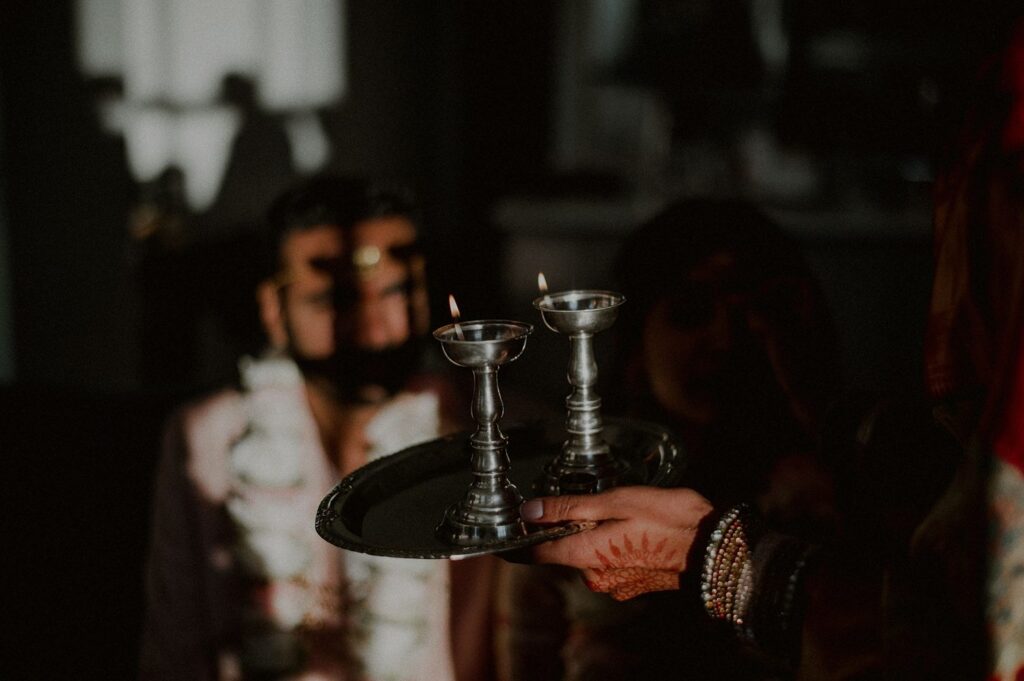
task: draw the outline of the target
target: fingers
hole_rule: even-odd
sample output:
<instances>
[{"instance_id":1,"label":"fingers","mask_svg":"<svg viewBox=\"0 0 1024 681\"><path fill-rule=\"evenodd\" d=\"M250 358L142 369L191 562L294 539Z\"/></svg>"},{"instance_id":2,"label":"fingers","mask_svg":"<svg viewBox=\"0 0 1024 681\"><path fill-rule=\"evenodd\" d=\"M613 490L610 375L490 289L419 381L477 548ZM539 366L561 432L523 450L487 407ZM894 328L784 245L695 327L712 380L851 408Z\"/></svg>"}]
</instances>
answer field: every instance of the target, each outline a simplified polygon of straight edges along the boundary
<instances>
[{"instance_id":1,"label":"fingers","mask_svg":"<svg viewBox=\"0 0 1024 681\"><path fill-rule=\"evenodd\" d=\"M580 569L606 567L600 558L609 552L607 548L609 537L614 536L621 523L620 521L607 521L597 528L538 545L534 548L533 555L534 562L560 564Z\"/></svg>"},{"instance_id":2,"label":"fingers","mask_svg":"<svg viewBox=\"0 0 1024 681\"><path fill-rule=\"evenodd\" d=\"M597 494L585 495L569 495L531 499L523 504L521 512L524 521L539 523L551 523L572 520L589 520L600 521L656 513L660 503L655 499L659 492L667 491L652 487L632 486L618 488Z\"/></svg>"},{"instance_id":3,"label":"fingers","mask_svg":"<svg viewBox=\"0 0 1024 681\"><path fill-rule=\"evenodd\" d=\"M521 516L526 522L541 523L552 523L573 520L589 520L600 521L614 518L614 508L609 498L611 492L596 495L576 496L542 497L529 500L521 506Z\"/></svg>"},{"instance_id":4,"label":"fingers","mask_svg":"<svg viewBox=\"0 0 1024 681\"><path fill-rule=\"evenodd\" d=\"M703 518L713 510L710 503L695 491L683 488L668 489L640 486L618 488L594 495L544 497L528 500L521 508L522 517L526 522L541 523L552 523L573 520L587 520L602 521L612 519L636 518L652 520L666 525L671 524L687 527L696 527Z\"/></svg>"}]
</instances>

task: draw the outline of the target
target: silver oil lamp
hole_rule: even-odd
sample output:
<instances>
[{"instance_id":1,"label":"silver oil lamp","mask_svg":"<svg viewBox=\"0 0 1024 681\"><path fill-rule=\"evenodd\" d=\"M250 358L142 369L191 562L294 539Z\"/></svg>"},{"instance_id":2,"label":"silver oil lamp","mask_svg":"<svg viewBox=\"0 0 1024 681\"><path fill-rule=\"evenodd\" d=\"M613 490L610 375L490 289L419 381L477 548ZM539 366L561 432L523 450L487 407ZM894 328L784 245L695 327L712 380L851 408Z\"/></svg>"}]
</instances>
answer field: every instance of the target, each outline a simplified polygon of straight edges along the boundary
<instances>
[{"instance_id":1,"label":"silver oil lamp","mask_svg":"<svg viewBox=\"0 0 1024 681\"><path fill-rule=\"evenodd\" d=\"M548 467L545 482L546 492L554 494L596 492L616 486L627 469L625 462L617 459L602 434L601 400L596 391L598 369L593 348L593 336L611 327L617 318L620 306L625 302L625 297L619 293L597 290L572 290L542 295L532 302L550 331L569 336L570 350L567 378L572 390L566 399L567 416L566 429L568 436L560 453ZM539 280L542 292L547 288L541 274Z\"/></svg>"},{"instance_id":2,"label":"silver oil lamp","mask_svg":"<svg viewBox=\"0 0 1024 681\"><path fill-rule=\"evenodd\" d=\"M525 349L527 338L533 330L532 325L510 320L481 320L451 323L434 331L433 336L438 340L447 359L455 365L471 369L474 379L471 413L478 427L470 438L472 481L464 498L448 508L437 532L441 538L455 545L468 546L515 539L526 535L527 530L520 517L519 508L524 498L509 478L510 461L507 449L508 439L500 427L503 405L498 385L498 369L516 360Z\"/></svg>"}]
</instances>

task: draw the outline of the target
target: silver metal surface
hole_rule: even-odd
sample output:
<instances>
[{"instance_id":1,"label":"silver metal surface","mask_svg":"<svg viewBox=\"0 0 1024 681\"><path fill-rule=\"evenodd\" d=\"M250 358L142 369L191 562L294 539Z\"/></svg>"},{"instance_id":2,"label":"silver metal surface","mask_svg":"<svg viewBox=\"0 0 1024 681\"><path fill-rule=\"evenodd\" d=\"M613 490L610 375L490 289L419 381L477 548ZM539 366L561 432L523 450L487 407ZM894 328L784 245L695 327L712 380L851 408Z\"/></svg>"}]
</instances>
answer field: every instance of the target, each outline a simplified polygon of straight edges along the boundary
<instances>
[{"instance_id":1,"label":"silver metal surface","mask_svg":"<svg viewBox=\"0 0 1024 681\"><path fill-rule=\"evenodd\" d=\"M503 554L588 529L593 524L581 523L542 527L527 524L523 536L490 540L467 546L453 544L437 533L447 509L462 497L475 478L465 463L472 450L470 432L422 443L364 466L345 478L321 502L316 519L316 531L327 541L341 548L368 554L409 558L455 558L494 553ZM620 482L667 487L678 484L686 459L672 435L662 427L638 421L607 418L603 433L615 455L629 465ZM562 446L565 432L561 423L540 423L509 427L511 468L509 479L526 499L545 494L547 468Z\"/></svg>"},{"instance_id":2,"label":"silver metal surface","mask_svg":"<svg viewBox=\"0 0 1024 681\"><path fill-rule=\"evenodd\" d=\"M548 491L553 494L601 491L617 485L626 471L626 463L613 454L602 434L601 400L596 391L598 369L593 350L593 335L610 328L618 316L619 308L625 301L625 297L615 292L592 290L575 290L544 295L534 300L533 305L540 313L545 325L554 332L569 336L570 352L567 375L572 390L566 399L567 414L566 429L569 436L560 453L551 463L548 473Z\"/></svg>"},{"instance_id":3,"label":"silver metal surface","mask_svg":"<svg viewBox=\"0 0 1024 681\"><path fill-rule=\"evenodd\" d=\"M500 429L503 407L497 376L500 367L517 359L525 348L527 338L533 329L532 325L508 320L481 320L447 325L436 330L433 335L441 344L444 354L452 363L472 370L474 379L471 413L477 424L477 429L470 438L472 482L462 500L448 508L438 531L447 542L462 546L472 546L521 538L528 532L518 513L523 497L509 479L508 439Z\"/></svg>"}]
</instances>

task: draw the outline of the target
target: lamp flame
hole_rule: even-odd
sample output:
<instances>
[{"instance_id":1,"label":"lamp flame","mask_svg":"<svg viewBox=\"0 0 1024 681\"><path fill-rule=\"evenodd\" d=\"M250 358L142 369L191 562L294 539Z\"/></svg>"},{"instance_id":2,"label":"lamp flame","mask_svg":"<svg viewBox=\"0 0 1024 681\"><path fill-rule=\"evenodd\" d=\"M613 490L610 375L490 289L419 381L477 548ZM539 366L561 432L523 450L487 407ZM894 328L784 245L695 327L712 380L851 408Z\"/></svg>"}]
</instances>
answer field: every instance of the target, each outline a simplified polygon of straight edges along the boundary
<instances>
[{"instance_id":1,"label":"lamp flame","mask_svg":"<svg viewBox=\"0 0 1024 681\"><path fill-rule=\"evenodd\" d=\"M449 294L448 299L450 311L454 322L454 330L459 341L464 341L466 338L459 322L461 316L460 311L453 295Z\"/></svg>"},{"instance_id":2,"label":"lamp flame","mask_svg":"<svg viewBox=\"0 0 1024 681\"><path fill-rule=\"evenodd\" d=\"M540 293L543 297L541 304L547 307L551 306L551 300L548 295L549 287L545 275L539 271L537 279L538 288Z\"/></svg>"}]
</instances>

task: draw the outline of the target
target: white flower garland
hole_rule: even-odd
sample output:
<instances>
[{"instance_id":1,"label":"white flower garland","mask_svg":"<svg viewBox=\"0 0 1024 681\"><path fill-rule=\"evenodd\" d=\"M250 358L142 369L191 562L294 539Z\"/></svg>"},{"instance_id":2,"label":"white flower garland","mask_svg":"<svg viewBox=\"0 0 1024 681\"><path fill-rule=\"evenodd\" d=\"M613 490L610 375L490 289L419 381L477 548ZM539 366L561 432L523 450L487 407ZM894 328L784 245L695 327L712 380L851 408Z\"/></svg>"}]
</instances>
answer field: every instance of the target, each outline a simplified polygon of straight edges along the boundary
<instances>
[{"instance_id":1,"label":"white flower garland","mask_svg":"<svg viewBox=\"0 0 1024 681\"><path fill-rule=\"evenodd\" d=\"M427 678L443 680L452 678L448 639L448 571L444 561L384 558L348 552L346 556L346 571L355 646L367 677L376 681L402 681ZM381 410L367 426L366 435L371 446L367 456L370 461L438 436L440 432L440 410L437 395L425 394L401 394Z\"/></svg>"},{"instance_id":2,"label":"white flower garland","mask_svg":"<svg viewBox=\"0 0 1024 681\"><path fill-rule=\"evenodd\" d=\"M249 428L229 452L232 483L226 509L239 531L235 554L244 572L270 586L261 611L246 616L264 623L264 633L242 643L243 665L262 669L286 669L301 657L296 628L316 618L318 586L310 574L321 539L312 530L312 519L322 493L309 487L320 484L325 460L304 392L303 378L295 363L284 356L270 356L259 359L244 358L240 364ZM448 642L448 570L444 562L390 559L345 552L344 565L349 646L367 679L386 681L427 678L445 681L454 678ZM440 408L436 394L401 394L383 406L366 427L369 461L440 435Z\"/></svg>"},{"instance_id":3,"label":"white flower garland","mask_svg":"<svg viewBox=\"0 0 1024 681\"><path fill-rule=\"evenodd\" d=\"M989 486L990 537L991 547L988 586L988 618L990 623L992 652L996 679L1016 679L1024 668L1024 476L1021 471L995 456L995 462Z\"/></svg>"},{"instance_id":4,"label":"white flower garland","mask_svg":"<svg viewBox=\"0 0 1024 681\"><path fill-rule=\"evenodd\" d=\"M243 668L274 673L294 672L302 663L304 655L298 627L316 621L320 586L314 563L319 540L311 526L320 492L317 488L331 481L321 467L326 465L304 394L304 381L295 363L283 356L269 356L258 359L245 358L239 363L248 423L246 433L232 446L229 456L231 487L225 508L235 525L238 539L233 552L243 572L267 590L260 600L243 612L244 634L240 652Z\"/></svg>"}]
</instances>

